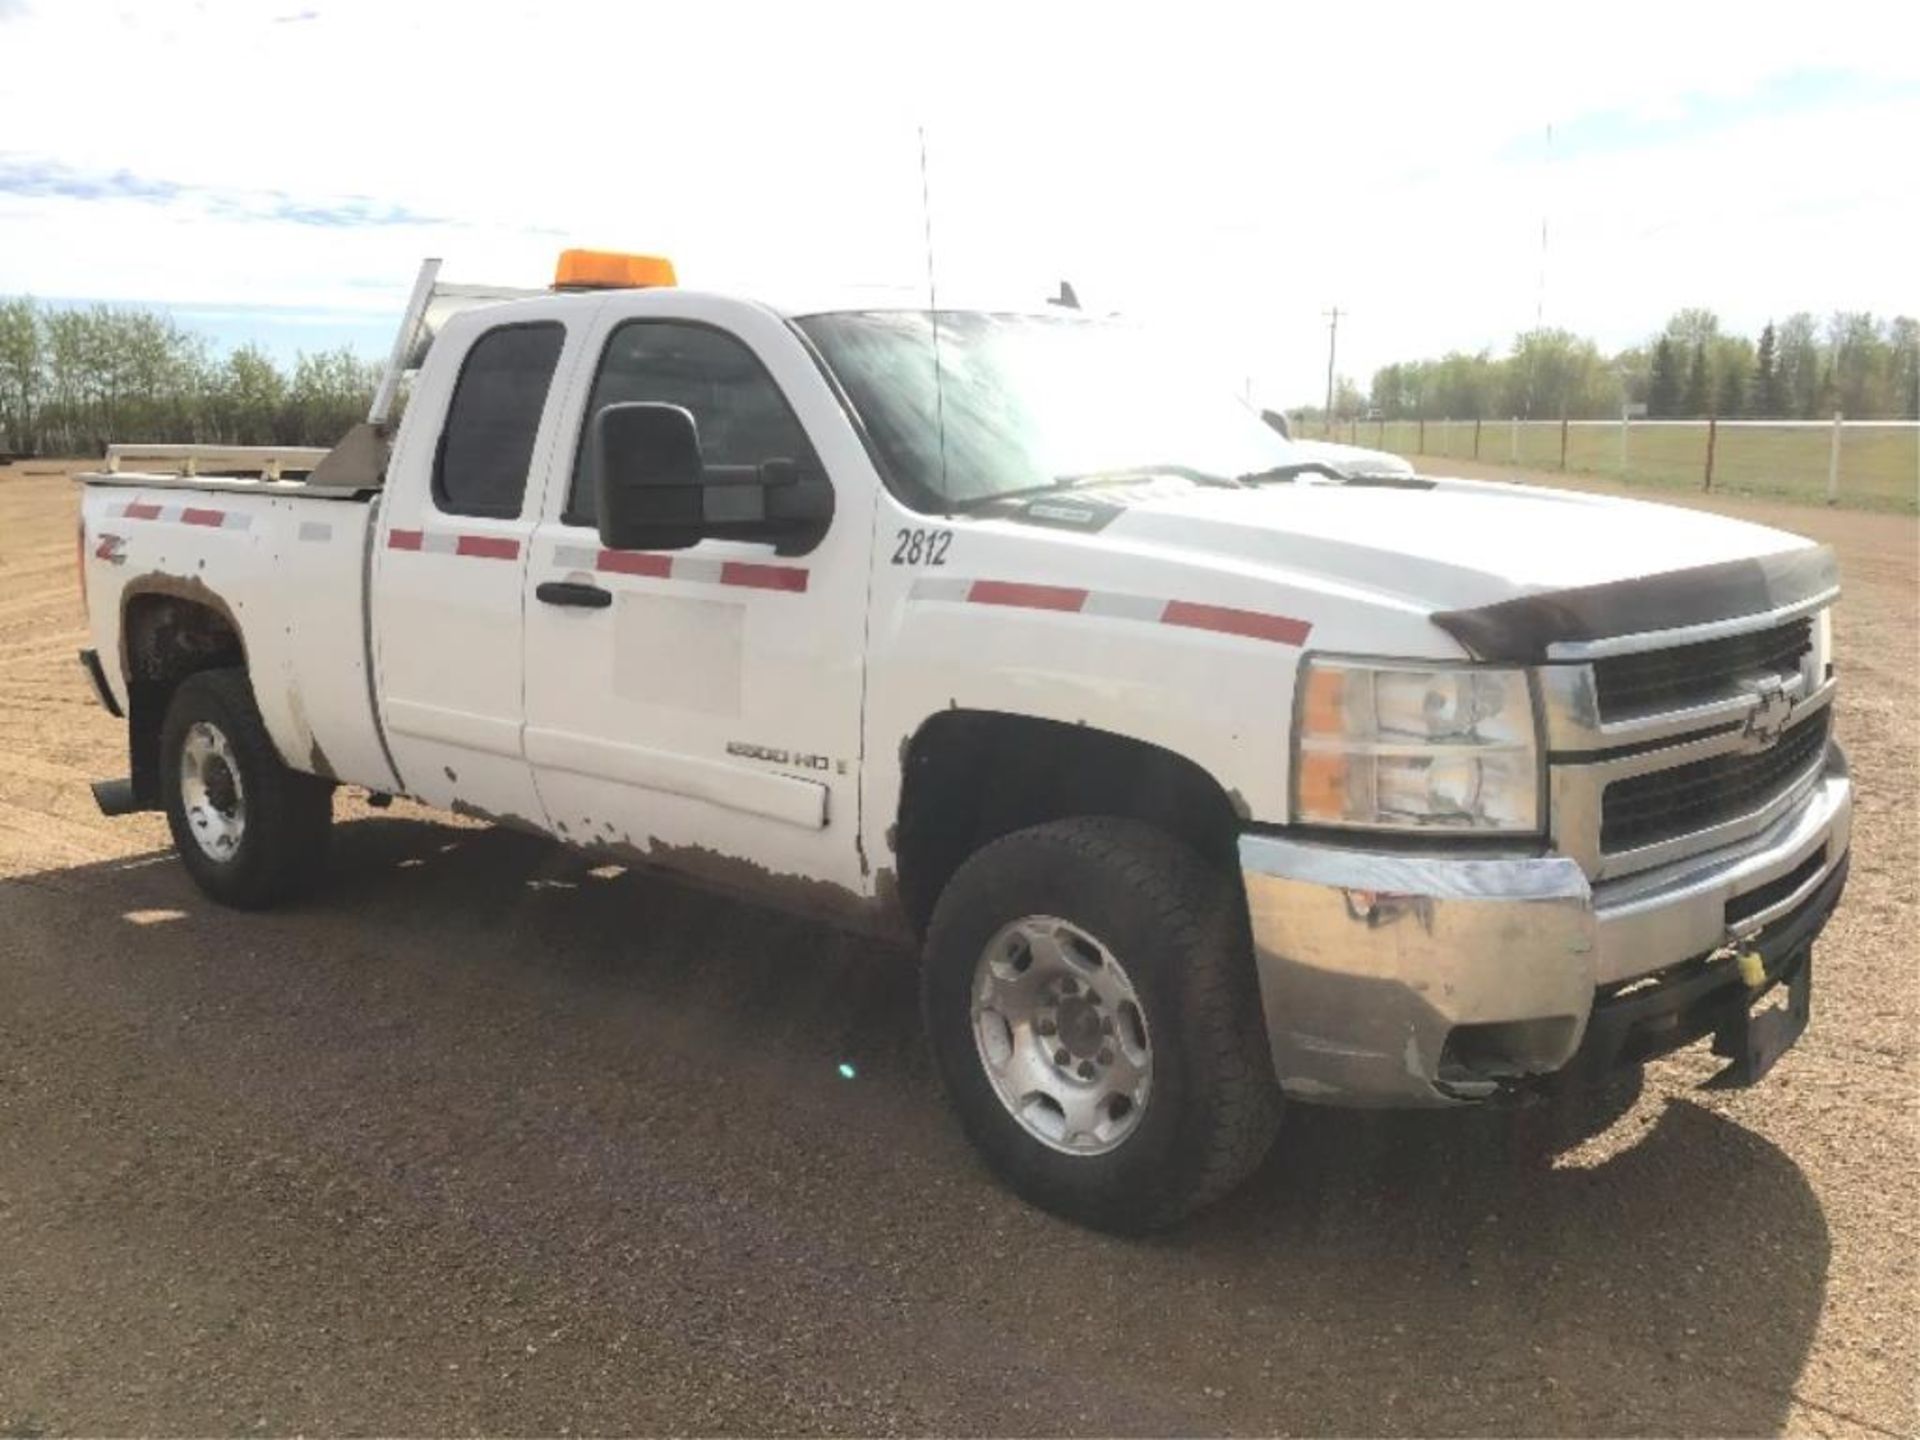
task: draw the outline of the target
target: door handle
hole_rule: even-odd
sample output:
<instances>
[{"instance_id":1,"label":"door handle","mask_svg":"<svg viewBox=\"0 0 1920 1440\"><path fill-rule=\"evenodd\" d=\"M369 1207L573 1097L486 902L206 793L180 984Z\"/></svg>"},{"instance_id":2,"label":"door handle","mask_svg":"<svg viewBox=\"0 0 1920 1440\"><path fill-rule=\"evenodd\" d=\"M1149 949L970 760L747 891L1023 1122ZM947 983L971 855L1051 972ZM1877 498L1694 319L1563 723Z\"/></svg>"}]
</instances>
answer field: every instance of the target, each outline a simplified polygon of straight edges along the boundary
<instances>
[{"instance_id":1,"label":"door handle","mask_svg":"<svg viewBox=\"0 0 1920 1440\"><path fill-rule=\"evenodd\" d=\"M609 607L614 599L610 591L593 584L564 581L541 582L536 588L536 598L547 604L597 609Z\"/></svg>"}]
</instances>

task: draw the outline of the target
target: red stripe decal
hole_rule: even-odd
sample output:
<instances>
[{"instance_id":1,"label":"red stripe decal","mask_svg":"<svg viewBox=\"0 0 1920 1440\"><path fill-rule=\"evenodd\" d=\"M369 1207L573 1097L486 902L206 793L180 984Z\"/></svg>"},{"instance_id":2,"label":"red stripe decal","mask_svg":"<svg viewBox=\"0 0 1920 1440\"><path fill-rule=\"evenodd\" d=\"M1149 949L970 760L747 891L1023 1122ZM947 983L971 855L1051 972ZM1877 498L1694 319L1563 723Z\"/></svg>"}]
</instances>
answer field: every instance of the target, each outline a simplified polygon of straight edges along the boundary
<instances>
[{"instance_id":1,"label":"red stripe decal","mask_svg":"<svg viewBox=\"0 0 1920 1440\"><path fill-rule=\"evenodd\" d=\"M725 585L798 593L806 592L808 585L809 571L803 568L726 561L722 566L720 584Z\"/></svg>"},{"instance_id":2,"label":"red stripe decal","mask_svg":"<svg viewBox=\"0 0 1920 1440\"><path fill-rule=\"evenodd\" d=\"M991 580L974 580L968 594L969 603L985 604L1058 611L1080 611L1089 593L1083 589Z\"/></svg>"},{"instance_id":3,"label":"red stripe decal","mask_svg":"<svg viewBox=\"0 0 1920 1440\"><path fill-rule=\"evenodd\" d=\"M125 518L136 520L156 520L160 517L161 509L160 505L144 502L130 502L125 509Z\"/></svg>"},{"instance_id":4,"label":"red stripe decal","mask_svg":"<svg viewBox=\"0 0 1920 1440\"><path fill-rule=\"evenodd\" d=\"M181 522L188 525L217 528L223 524L224 512L212 509L188 507L182 510Z\"/></svg>"},{"instance_id":5,"label":"red stripe decal","mask_svg":"<svg viewBox=\"0 0 1920 1440\"><path fill-rule=\"evenodd\" d=\"M1310 623L1295 618L1176 600L1168 602L1161 618L1162 623L1270 641L1295 646L1303 645L1311 631Z\"/></svg>"},{"instance_id":6,"label":"red stripe decal","mask_svg":"<svg viewBox=\"0 0 1920 1440\"><path fill-rule=\"evenodd\" d=\"M425 532L418 530L392 529L389 534L389 547L398 550L417 551L421 550Z\"/></svg>"},{"instance_id":7,"label":"red stripe decal","mask_svg":"<svg viewBox=\"0 0 1920 1440\"><path fill-rule=\"evenodd\" d=\"M516 538L475 535L462 535L457 537L455 553L460 556L510 560L516 559L520 552L520 542Z\"/></svg>"},{"instance_id":8,"label":"red stripe decal","mask_svg":"<svg viewBox=\"0 0 1920 1440\"><path fill-rule=\"evenodd\" d=\"M669 578L672 570L672 556L660 553L602 549L597 556L594 568L598 571L660 578Z\"/></svg>"}]
</instances>

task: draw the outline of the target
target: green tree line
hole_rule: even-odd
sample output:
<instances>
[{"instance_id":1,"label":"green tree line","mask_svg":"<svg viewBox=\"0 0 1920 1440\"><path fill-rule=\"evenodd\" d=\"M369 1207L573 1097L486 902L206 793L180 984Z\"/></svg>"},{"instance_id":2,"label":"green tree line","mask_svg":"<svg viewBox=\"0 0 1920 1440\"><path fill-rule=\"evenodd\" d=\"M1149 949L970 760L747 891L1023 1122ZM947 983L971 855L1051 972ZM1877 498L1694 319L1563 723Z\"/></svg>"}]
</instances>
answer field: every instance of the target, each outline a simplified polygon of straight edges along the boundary
<instances>
[{"instance_id":1,"label":"green tree line","mask_svg":"<svg viewBox=\"0 0 1920 1440\"><path fill-rule=\"evenodd\" d=\"M1711 310L1685 308L1645 343L1607 356L1590 340L1561 329L1537 329L1517 336L1508 355L1456 352L1437 359L1387 365L1375 372L1368 397L1344 385L1335 403L1342 417L1374 409L1384 418L1479 418L1588 419L1618 417L1624 403L1644 403L1653 418L1818 419L1839 411L1854 419L1920 419L1920 322L1906 315L1883 321L1866 312L1837 312L1823 322L1803 311L1766 325L1757 340L1727 333Z\"/></svg>"},{"instance_id":2,"label":"green tree line","mask_svg":"<svg viewBox=\"0 0 1920 1440\"><path fill-rule=\"evenodd\" d=\"M25 298L0 300L0 450L39 454L98 455L109 441L331 446L366 413L381 368L345 348L297 356L289 372L258 346L244 345L223 356L215 356L204 337L184 329L162 312L128 306L53 307Z\"/></svg>"}]
</instances>

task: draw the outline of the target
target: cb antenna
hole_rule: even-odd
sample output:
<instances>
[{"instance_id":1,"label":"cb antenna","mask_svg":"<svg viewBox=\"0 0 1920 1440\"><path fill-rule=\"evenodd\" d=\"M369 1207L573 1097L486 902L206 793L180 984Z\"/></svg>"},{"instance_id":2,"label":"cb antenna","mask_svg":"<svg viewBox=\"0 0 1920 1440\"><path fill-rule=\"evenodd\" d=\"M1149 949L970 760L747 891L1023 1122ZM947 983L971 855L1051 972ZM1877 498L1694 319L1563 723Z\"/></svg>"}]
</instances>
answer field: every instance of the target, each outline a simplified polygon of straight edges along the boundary
<instances>
[{"instance_id":1,"label":"cb antenna","mask_svg":"<svg viewBox=\"0 0 1920 1440\"><path fill-rule=\"evenodd\" d=\"M944 428L944 389L940 344L935 261L925 125L918 126L920 175L922 196L924 245L926 267L936 412L936 427L940 465L941 501L951 505Z\"/></svg>"},{"instance_id":2,"label":"cb antenna","mask_svg":"<svg viewBox=\"0 0 1920 1440\"><path fill-rule=\"evenodd\" d=\"M1540 230L1540 258L1536 297L1535 330L1544 328L1544 306L1547 292L1549 252L1549 223L1553 200L1553 127L1550 121L1545 128L1545 142L1543 172L1542 216Z\"/></svg>"}]
</instances>

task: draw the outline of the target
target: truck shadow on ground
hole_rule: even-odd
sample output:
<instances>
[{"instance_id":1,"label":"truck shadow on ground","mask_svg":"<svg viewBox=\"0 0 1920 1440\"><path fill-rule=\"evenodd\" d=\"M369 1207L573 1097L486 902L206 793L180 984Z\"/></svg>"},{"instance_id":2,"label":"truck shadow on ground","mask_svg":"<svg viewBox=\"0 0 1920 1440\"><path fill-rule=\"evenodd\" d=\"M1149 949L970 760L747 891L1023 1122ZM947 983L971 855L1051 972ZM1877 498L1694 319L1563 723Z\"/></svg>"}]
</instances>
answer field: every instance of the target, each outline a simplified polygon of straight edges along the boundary
<instances>
[{"instance_id":1,"label":"truck shadow on ground","mask_svg":"<svg viewBox=\"0 0 1920 1440\"><path fill-rule=\"evenodd\" d=\"M1617 1091L1587 1121L1594 1138L1566 1150L1536 1112L1371 1115L1295 1108L1269 1162L1244 1190L1174 1234L1133 1242L1093 1234L1031 1211L993 1186L948 1120L921 1046L911 962L884 947L502 832L380 818L340 825L327 888L290 912L235 917L205 904L173 862L99 865L0 883L0 944L45 931L90 957L62 992L75 1045L94 1005L121 1007L98 1022L154 1065L180 1067L166 1094L202 1098L208 1124L287 1148L408 1242L406 1267L445 1267L445 1287L486 1287L473 1253L512 1255L513 1283L565 1307L582 1370L555 1380L551 1409L490 1395L483 1382L421 1371L400 1402L362 1417L380 1430L449 1429L436 1389L458 1390L492 1427L733 1428L744 1421L725 1409L623 1410L609 1383L647 1390L644 1367L611 1382L594 1341L680 1305L705 1318L695 1351L743 1349L777 1372L873 1401L830 1428L1149 1433L1304 1430L1325 1433L1763 1433L1781 1428L1821 1310L1830 1246L1821 1207L1793 1160L1766 1141L1696 1103ZM238 1189L220 1204L278 1206L283 1229L306 1200ZM219 1044L185 1045L188 1024L216 1026ZM797 1423L765 1405L751 1412L764 1430ZM329 1421L293 1406L285 1424ZM353 1274L351 1245L329 1261Z\"/></svg>"}]
</instances>

